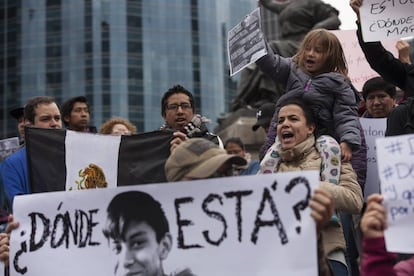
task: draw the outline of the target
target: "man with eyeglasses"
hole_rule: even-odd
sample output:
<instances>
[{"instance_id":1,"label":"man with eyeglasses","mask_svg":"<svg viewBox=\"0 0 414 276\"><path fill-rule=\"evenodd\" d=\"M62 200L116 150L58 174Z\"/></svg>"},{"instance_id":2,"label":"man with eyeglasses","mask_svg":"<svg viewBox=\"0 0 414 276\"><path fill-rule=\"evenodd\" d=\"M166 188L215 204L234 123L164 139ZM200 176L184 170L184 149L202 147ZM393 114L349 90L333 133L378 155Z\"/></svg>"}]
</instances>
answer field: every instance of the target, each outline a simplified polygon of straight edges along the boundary
<instances>
[{"instance_id":1,"label":"man with eyeglasses","mask_svg":"<svg viewBox=\"0 0 414 276\"><path fill-rule=\"evenodd\" d=\"M168 90L163 96L161 102L161 114L164 120L164 125L160 128L163 130L170 130L174 131L174 138L171 142L171 149L173 149L188 138L198 137L205 138L213 142L223 148L223 143L219 137L209 132L206 126L208 120L195 112L194 99L193 94L181 85L175 85Z\"/></svg>"}]
</instances>

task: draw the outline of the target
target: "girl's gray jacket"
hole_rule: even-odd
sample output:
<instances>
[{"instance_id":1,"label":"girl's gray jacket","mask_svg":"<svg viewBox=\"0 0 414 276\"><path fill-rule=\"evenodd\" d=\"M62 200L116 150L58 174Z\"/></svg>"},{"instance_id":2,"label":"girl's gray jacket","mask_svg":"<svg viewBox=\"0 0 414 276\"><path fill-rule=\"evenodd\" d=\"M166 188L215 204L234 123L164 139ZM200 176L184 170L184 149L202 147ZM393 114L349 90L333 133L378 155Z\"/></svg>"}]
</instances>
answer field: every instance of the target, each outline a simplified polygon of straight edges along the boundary
<instances>
[{"instance_id":1,"label":"girl's gray jacket","mask_svg":"<svg viewBox=\"0 0 414 276\"><path fill-rule=\"evenodd\" d=\"M280 97L276 105L275 112L266 139L262 152L266 152L269 147L274 143L276 137L277 115L281 105L288 100L295 98L301 98L312 110L316 120L317 126L321 134L328 134L334 137L339 143L346 142L354 150L358 149L361 144L361 129L357 111L360 97L356 90L346 77L341 74L333 72L325 73L314 76L310 76L305 72L290 58L285 58L273 53L270 47L267 47L269 53L255 62L261 70L275 81L286 87L286 93Z\"/></svg>"}]
</instances>

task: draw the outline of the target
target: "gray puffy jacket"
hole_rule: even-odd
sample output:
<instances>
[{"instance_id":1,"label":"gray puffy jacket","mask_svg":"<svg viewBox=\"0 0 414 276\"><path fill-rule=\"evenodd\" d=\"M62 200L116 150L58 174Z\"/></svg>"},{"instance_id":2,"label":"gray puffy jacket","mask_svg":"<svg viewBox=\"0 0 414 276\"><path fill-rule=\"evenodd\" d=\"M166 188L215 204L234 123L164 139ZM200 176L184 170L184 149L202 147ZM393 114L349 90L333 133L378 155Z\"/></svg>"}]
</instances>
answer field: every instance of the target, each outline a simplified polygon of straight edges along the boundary
<instances>
[{"instance_id":1,"label":"gray puffy jacket","mask_svg":"<svg viewBox=\"0 0 414 276\"><path fill-rule=\"evenodd\" d=\"M269 53L256 62L261 70L276 82L280 83L286 87L286 93L280 97L277 103L276 108L262 152L265 152L274 143L276 136L277 113L283 103L289 99L296 98L301 98L309 105L313 112L318 124L317 126L319 130L323 129L324 134L328 134L336 138L339 142L347 142L350 147L354 150L358 149L361 144L361 140L360 125L357 111L358 103L360 98L356 90L342 74L332 72L320 74L316 76L311 76L306 73L293 62L291 58L285 58L274 54L268 46Z\"/></svg>"}]
</instances>

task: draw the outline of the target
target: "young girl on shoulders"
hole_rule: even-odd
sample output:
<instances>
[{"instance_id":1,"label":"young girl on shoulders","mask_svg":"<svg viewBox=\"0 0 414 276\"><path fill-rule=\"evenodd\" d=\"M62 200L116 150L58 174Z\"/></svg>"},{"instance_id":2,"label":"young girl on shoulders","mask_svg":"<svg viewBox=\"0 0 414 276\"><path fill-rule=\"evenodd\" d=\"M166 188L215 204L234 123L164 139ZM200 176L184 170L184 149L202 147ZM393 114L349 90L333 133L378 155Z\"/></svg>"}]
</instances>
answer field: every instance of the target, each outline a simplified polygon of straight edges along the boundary
<instances>
[{"instance_id":1,"label":"young girl on shoulders","mask_svg":"<svg viewBox=\"0 0 414 276\"><path fill-rule=\"evenodd\" d=\"M358 93L349 80L347 65L341 44L334 34L324 29L316 29L311 31L305 36L296 55L291 58L285 58L276 54L268 47L268 54L261 58L256 63L260 69L275 81L286 86L286 93L279 98L262 153L264 153L274 144L276 136L277 114L281 105L289 99L300 98L309 104L318 122L319 135L325 134L319 141L320 150L327 159L327 154L337 154L342 155L342 162L351 160L352 152L358 149L361 144L361 130L357 110L360 98ZM277 144L273 150L269 150L262 162L262 167L261 171L265 173L274 171L278 163ZM329 136L334 137L340 146L340 153L335 150L330 150L331 145L336 144L334 139L329 140ZM339 166L334 159L334 167Z\"/></svg>"}]
</instances>

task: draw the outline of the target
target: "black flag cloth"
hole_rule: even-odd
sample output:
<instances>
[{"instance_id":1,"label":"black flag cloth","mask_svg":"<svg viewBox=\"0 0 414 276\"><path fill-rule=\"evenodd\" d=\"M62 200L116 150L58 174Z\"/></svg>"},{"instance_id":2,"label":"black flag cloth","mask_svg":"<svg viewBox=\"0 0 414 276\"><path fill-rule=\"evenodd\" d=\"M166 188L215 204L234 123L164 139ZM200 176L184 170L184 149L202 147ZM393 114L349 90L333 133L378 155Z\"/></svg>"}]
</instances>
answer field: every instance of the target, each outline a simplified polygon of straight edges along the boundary
<instances>
[{"instance_id":1,"label":"black flag cloth","mask_svg":"<svg viewBox=\"0 0 414 276\"><path fill-rule=\"evenodd\" d=\"M101 187L120 186L166 182L164 164L170 153L170 142L173 136L171 131L156 131L128 136L116 136L74 132L69 130L55 129L26 128L25 139L27 155L29 181L32 193L52 191L60 191L76 189L85 189Z\"/></svg>"}]
</instances>

